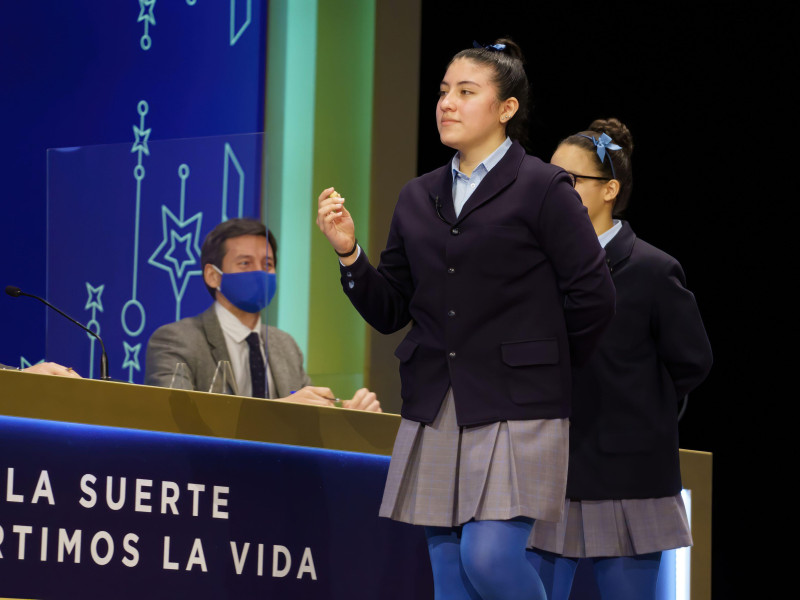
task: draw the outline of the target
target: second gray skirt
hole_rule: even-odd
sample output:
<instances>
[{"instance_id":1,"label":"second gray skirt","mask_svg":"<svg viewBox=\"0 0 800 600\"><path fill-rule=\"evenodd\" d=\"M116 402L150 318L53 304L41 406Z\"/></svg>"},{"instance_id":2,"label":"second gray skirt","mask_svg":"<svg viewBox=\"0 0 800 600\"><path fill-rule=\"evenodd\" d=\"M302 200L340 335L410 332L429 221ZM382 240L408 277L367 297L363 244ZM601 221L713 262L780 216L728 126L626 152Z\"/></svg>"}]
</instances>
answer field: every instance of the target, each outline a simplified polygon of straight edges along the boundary
<instances>
[{"instance_id":1,"label":"second gray skirt","mask_svg":"<svg viewBox=\"0 0 800 600\"><path fill-rule=\"evenodd\" d=\"M449 390L436 419L429 425L402 419L395 443L379 515L417 525L452 527L474 520L505 520L520 516L556 522L560 521L563 512L568 458L568 419L505 421L474 427L458 427L453 392Z\"/></svg>"},{"instance_id":2,"label":"second gray skirt","mask_svg":"<svg viewBox=\"0 0 800 600\"><path fill-rule=\"evenodd\" d=\"M563 520L559 523L535 522L529 539L529 546L573 558L630 556L678 548L692 545L692 538L681 494L673 496L647 499L608 500L590 501L567 500Z\"/></svg>"}]
</instances>

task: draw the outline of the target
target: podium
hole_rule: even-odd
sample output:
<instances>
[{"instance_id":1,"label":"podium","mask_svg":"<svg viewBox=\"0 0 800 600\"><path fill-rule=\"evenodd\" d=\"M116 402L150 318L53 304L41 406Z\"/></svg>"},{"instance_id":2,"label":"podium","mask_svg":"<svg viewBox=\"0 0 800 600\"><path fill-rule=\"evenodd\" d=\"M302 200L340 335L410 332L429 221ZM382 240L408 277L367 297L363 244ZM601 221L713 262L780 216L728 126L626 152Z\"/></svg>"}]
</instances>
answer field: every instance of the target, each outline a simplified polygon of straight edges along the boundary
<instances>
[{"instance_id":1,"label":"podium","mask_svg":"<svg viewBox=\"0 0 800 600\"><path fill-rule=\"evenodd\" d=\"M97 597L152 598L421 599L432 598L431 573L422 529L377 517L390 455L400 416L110 382L0 371L0 597L47 599ZM691 522L695 545L691 551L691 599L710 600L711 538L711 454L681 450L683 484L691 493Z\"/></svg>"},{"instance_id":2,"label":"podium","mask_svg":"<svg viewBox=\"0 0 800 600\"><path fill-rule=\"evenodd\" d=\"M377 517L398 416L119 383L0 371L0 597L43 599L78 598L235 598L318 599L432 598L432 584L423 529Z\"/></svg>"}]
</instances>

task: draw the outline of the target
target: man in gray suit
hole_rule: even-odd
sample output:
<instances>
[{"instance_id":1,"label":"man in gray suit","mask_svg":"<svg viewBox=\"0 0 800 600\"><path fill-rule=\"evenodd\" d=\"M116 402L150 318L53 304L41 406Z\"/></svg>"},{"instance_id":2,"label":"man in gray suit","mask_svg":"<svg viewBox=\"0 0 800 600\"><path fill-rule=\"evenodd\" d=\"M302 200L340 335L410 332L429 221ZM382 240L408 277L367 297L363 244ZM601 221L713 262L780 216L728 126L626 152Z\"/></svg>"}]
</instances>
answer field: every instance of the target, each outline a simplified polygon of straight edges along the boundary
<instances>
[{"instance_id":1,"label":"man in gray suit","mask_svg":"<svg viewBox=\"0 0 800 600\"><path fill-rule=\"evenodd\" d=\"M261 222L250 219L232 219L219 225L207 235L201 250L201 260L205 285L216 302L202 314L162 326L153 333L147 346L145 384L170 387L177 363L184 363L188 370L181 385L201 391L208 391L219 361L230 361L233 369L233 379L229 391L237 395L272 398L331 407L337 399L329 388L313 386L303 367L303 355L295 341L287 332L261 324L260 313L275 292L276 240ZM362 387L352 399L341 402L344 407L379 412L381 407L374 393Z\"/></svg>"}]
</instances>

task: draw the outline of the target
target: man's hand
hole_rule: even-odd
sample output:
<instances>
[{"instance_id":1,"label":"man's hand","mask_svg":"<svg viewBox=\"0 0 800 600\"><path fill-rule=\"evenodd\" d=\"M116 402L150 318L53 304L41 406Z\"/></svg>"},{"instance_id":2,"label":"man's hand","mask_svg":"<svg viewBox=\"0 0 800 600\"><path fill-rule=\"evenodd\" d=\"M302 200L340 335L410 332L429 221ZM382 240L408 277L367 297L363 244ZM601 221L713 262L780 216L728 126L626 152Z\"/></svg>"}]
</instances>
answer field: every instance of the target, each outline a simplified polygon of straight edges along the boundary
<instances>
[{"instance_id":1,"label":"man's hand","mask_svg":"<svg viewBox=\"0 0 800 600\"><path fill-rule=\"evenodd\" d=\"M77 378L81 378L81 376L70 367L65 367L59 364L51 362L46 362L44 363L40 363L23 369L24 372L40 374L63 376Z\"/></svg>"},{"instance_id":2,"label":"man's hand","mask_svg":"<svg viewBox=\"0 0 800 600\"><path fill-rule=\"evenodd\" d=\"M343 407L356 410L362 410L372 412L382 412L381 406L374 392L370 392L367 388L362 388L357 391L352 399L343 401Z\"/></svg>"},{"instance_id":3,"label":"man's hand","mask_svg":"<svg viewBox=\"0 0 800 600\"><path fill-rule=\"evenodd\" d=\"M307 386L295 392L289 396L281 399L285 401L322 406L334 406L335 397L329 388L312 386Z\"/></svg>"}]
</instances>

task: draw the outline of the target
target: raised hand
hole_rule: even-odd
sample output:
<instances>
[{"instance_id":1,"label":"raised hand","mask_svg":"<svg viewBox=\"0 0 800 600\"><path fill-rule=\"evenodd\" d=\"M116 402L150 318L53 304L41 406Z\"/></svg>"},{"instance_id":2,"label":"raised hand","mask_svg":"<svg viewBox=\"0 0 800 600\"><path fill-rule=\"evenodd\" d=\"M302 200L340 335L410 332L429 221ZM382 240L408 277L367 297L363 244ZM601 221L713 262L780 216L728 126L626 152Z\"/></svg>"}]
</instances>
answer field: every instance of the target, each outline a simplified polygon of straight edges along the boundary
<instances>
[{"instance_id":1,"label":"raised hand","mask_svg":"<svg viewBox=\"0 0 800 600\"><path fill-rule=\"evenodd\" d=\"M336 252L343 254L352 250L355 245L355 228L353 220L349 212L344 206L345 199L338 194L333 187L324 189L318 199L318 212L316 222L321 231L327 238ZM356 260L352 255L351 259Z\"/></svg>"}]
</instances>

